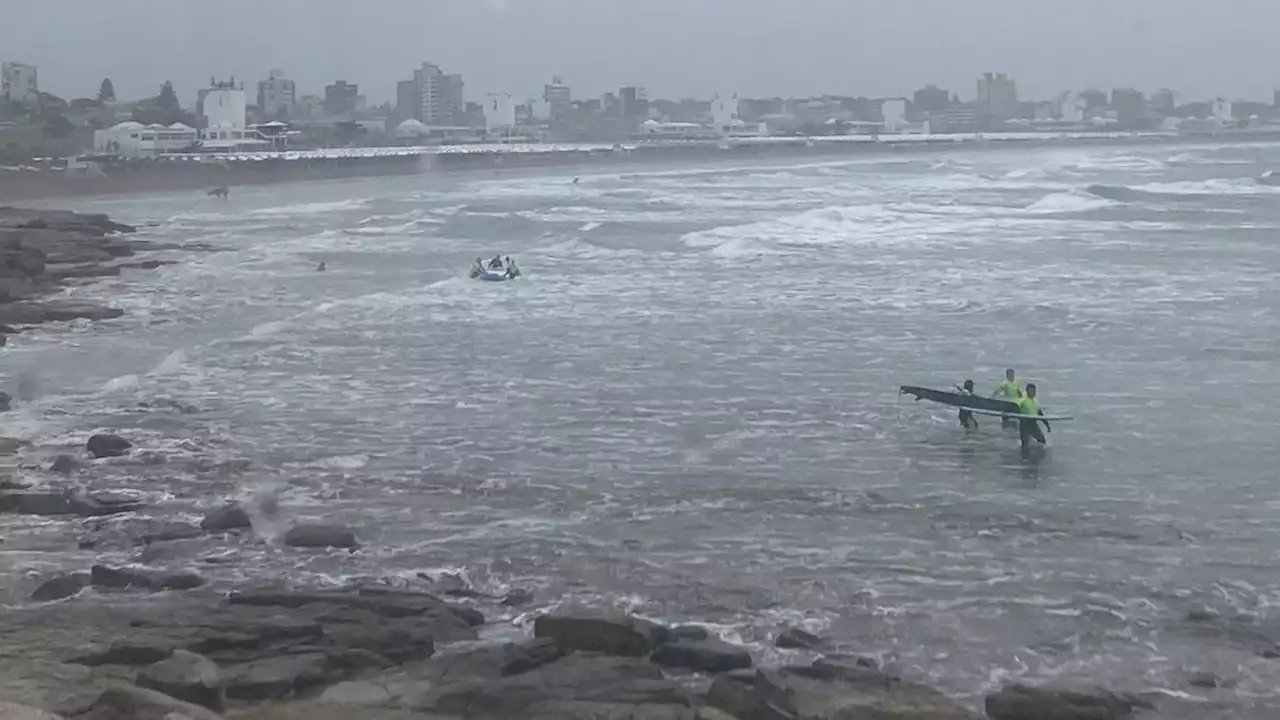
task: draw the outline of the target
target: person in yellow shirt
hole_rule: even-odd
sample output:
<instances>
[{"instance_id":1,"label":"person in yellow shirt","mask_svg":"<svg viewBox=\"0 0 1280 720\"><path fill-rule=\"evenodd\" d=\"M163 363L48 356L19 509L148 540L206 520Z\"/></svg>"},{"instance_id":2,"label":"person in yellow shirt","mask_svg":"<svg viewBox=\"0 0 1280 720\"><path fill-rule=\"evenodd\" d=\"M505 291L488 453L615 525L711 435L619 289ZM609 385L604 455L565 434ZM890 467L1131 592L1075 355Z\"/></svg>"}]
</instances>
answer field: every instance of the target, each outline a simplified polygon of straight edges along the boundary
<instances>
[{"instance_id":1,"label":"person in yellow shirt","mask_svg":"<svg viewBox=\"0 0 1280 720\"><path fill-rule=\"evenodd\" d=\"M1043 413L1038 407L1037 398L1037 389L1035 383L1028 383L1022 397L1017 400L1020 415L1028 416L1018 419L1022 455L1026 456L1029 451L1030 442L1033 438L1042 445L1046 444L1046 438L1039 428L1038 424L1043 421L1046 432L1052 432L1048 420L1036 419L1037 416L1043 417Z\"/></svg>"},{"instance_id":2,"label":"person in yellow shirt","mask_svg":"<svg viewBox=\"0 0 1280 720\"><path fill-rule=\"evenodd\" d=\"M1017 402L1022 397L1023 393L1015 376L1015 370L1011 368L1005 370L1006 379L1000 383L996 390L992 393L992 397L999 397L1012 402ZM1005 417L1002 421L1002 427L1011 427L1015 424L1013 420Z\"/></svg>"}]
</instances>

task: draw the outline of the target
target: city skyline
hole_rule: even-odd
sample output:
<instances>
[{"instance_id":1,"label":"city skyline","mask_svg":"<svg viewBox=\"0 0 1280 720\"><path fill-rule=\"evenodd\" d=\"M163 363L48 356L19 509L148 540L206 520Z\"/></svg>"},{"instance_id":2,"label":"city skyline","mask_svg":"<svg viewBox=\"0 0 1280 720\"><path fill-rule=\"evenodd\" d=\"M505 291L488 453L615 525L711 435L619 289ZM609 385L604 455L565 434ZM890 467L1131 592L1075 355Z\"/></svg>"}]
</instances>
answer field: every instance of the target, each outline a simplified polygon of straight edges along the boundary
<instances>
[{"instance_id":1,"label":"city skyline","mask_svg":"<svg viewBox=\"0 0 1280 720\"><path fill-rule=\"evenodd\" d=\"M0 31L0 56L39 67L41 89L65 97L94 96L103 76L112 77L121 100L153 96L161 83L171 79L186 105L212 74L242 78L252 85L278 67L297 83L298 94L317 94L339 78L358 84L371 105L394 100L407 71L427 61L464 76L467 99L481 99L491 92L536 98L549 78L561 75L577 97L595 97L632 83L647 87L653 96L676 98L736 93L744 97L840 95L879 97L906 96L930 83L974 100L975 78L989 71L1014 76L1022 98L1050 99L1065 89L1176 88L1186 97L1270 98L1279 70L1270 69L1266 30L1280 19L1280 5L1243 0L1244 12L1224 14L1199 4L1135 0L1118 9L1103 2L1045 2L1032 7L1006 0L976 0L959 9L939 0L859 3L858 9L834 0L807 0L805 11L777 12L778 2L706 0L691 8L671 0L652 0L641 7L615 0L491 0L467 4L381 0L376 11L320 1L282 0L265 6L240 0L224 0L211 17L207 5L181 0L160 4L124 3L107 8L87 0L68 0L56 10L36 0L10 0ZM144 43L120 43L120 37L142 33Z\"/></svg>"}]
</instances>

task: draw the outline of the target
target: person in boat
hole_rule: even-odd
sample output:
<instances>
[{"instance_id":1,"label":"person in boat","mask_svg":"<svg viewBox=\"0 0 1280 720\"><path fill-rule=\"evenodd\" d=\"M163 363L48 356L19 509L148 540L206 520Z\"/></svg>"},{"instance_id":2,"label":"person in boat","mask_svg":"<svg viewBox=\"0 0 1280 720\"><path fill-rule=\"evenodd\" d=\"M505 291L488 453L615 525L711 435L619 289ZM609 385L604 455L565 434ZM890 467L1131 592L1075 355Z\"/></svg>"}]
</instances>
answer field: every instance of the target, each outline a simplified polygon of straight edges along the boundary
<instances>
[{"instance_id":1,"label":"person in boat","mask_svg":"<svg viewBox=\"0 0 1280 720\"><path fill-rule=\"evenodd\" d=\"M1035 440L1042 445L1046 444L1046 438L1039 428L1039 423L1043 422L1046 432L1051 432L1049 420L1043 419L1036 420L1036 416L1043 417L1044 413L1039 409L1037 399L1037 389L1035 383L1028 383L1022 396L1016 401L1021 415L1030 416L1017 419L1019 427L1021 450L1024 457L1028 454L1031 440Z\"/></svg>"},{"instance_id":2,"label":"person in boat","mask_svg":"<svg viewBox=\"0 0 1280 720\"><path fill-rule=\"evenodd\" d=\"M959 412L959 420L962 427L966 429L978 429L978 423L972 411L966 408L962 408ZM962 385L957 385L957 390L962 394L971 396L975 394L974 387L975 387L973 379L966 379Z\"/></svg>"},{"instance_id":3,"label":"person in boat","mask_svg":"<svg viewBox=\"0 0 1280 720\"><path fill-rule=\"evenodd\" d=\"M514 261L509 256L505 258L506 266L506 274L508 278L515 278L520 276L520 270Z\"/></svg>"},{"instance_id":4,"label":"person in boat","mask_svg":"<svg viewBox=\"0 0 1280 720\"><path fill-rule=\"evenodd\" d=\"M503 269L503 263L502 259L500 255L495 255L493 259L491 259L488 265L489 269L496 269L500 270Z\"/></svg>"},{"instance_id":5,"label":"person in boat","mask_svg":"<svg viewBox=\"0 0 1280 720\"><path fill-rule=\"evenodd\" d=\"M1017 402L1022 397L1023 393L1016 378L1014 369L1010 368L1005 371L1005 380L1001 382L992 395L992 397L1000 397L1011 402ZM1002 426L1007 427L1011 427L1014 423L1012 419L1006 418L1002 420Z\"/></svg>"}]
</instances>

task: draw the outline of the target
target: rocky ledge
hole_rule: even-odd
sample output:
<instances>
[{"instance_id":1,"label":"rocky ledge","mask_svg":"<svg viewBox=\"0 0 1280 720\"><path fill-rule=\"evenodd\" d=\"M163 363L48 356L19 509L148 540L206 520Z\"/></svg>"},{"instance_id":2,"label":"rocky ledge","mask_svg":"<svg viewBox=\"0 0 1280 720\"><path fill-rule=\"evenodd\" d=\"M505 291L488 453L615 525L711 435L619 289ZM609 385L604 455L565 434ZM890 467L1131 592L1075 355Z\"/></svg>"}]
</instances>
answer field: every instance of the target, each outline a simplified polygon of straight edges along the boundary
<instances>
[{"instance_id":1,"label":"rocky ledge","mask_svg":"<svg viewBox=\"0 0 1280 720\"><path fill-rule=\"evenodd\" d=\"M1276 709L1252 711L1090 689L1063 689L1010 685L986 697L983 710L967 707L928 686L885 671L870 659L841 655L774 669L754 668L748 651L709 636L699 627L669 627L636 617L596 611L562 611L536 618L531 639L499 644L477 642L481 613L428 594L372 585L324 591L249 589L145 610L139 608L105 641L65 660L39 692L3 688L10 704L0 703L0 720L74 718L89 720L289 720L428 718L436 720L804 720L1153 720L1157 718L1272 718Z\"/></svg>"},{"instance_id":2,"label":"rocky ledge","mask_svg":"<svg viewBox=\"0 0 1280 720\"><path fill-rule=\"evenodd\" d=\"M83 214L60 210L34 210L0 206L0 327L0 333L18 332L20 327L83 318L98 320L120 317L122 310L84 302L64 299L48 299L50 294L67 284L89 278L119 275L127 269L153 269L173 261L136 259L138 253L161 250L212 250L207 246L160 244L128 238L137 228L112 221L106 214Z\"/></svg>"}]
</instances>

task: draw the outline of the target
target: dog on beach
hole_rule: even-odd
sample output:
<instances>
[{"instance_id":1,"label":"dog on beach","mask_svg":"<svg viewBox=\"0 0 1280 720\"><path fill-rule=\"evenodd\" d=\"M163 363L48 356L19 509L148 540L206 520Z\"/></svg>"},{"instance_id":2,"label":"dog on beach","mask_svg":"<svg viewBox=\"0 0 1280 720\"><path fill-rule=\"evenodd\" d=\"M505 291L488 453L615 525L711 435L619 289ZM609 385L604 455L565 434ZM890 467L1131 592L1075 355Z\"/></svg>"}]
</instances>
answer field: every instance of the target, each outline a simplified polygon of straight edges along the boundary
<instances>
[{"instance_id":1,"label":"dog on beach","mask_svg":"<svg viewBox=\"0 0 1280 720\"><path fill-rule=\"evenodd\" d=\"M207 193L209 196L216 197L223 199L227 199L229 195L229 187L224 185L220 187L215 188Z\"/></svg>"}]
</instances>

